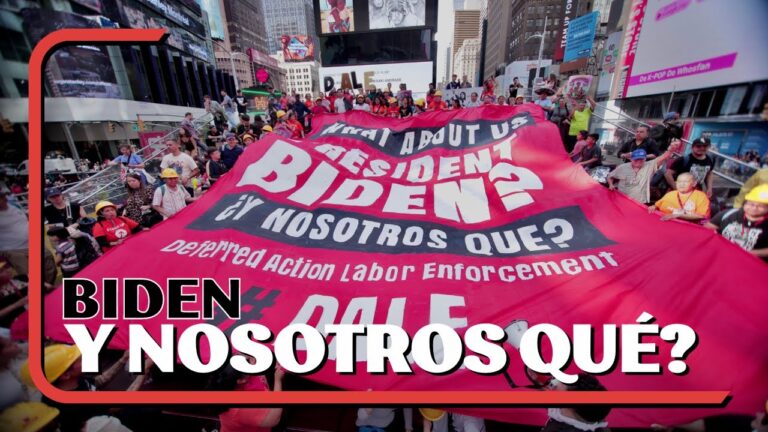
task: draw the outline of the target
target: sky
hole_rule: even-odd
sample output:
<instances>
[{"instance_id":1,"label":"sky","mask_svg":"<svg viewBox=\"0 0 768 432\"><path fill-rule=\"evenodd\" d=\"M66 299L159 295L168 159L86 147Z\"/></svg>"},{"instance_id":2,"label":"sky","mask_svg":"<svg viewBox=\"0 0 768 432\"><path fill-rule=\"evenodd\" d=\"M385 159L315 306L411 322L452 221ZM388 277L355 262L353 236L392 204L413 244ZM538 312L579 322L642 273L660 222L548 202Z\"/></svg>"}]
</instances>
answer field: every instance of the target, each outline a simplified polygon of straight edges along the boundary
<instances>
[{"instance_id":1,"label":"sky","mask_svg":"<svg viewBox=\"0 0 768 432\"><path fill-rule=\"evenodd\" d=\"M436 76L437 82L445 82L446 59L447 60L446 50L450 45L453 39L453 33L454 11L452 1L438 1L438 32L436 33L437 47L437 67Z\"/></svg>"}]
</instances>

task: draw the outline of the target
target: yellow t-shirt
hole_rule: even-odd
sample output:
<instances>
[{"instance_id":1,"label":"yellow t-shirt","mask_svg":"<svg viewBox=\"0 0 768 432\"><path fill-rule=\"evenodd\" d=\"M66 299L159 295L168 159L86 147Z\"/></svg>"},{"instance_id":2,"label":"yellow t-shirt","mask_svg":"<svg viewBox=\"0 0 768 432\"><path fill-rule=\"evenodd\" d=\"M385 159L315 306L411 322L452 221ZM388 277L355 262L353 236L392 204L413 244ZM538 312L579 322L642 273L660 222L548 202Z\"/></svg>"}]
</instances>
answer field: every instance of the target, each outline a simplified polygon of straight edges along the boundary
<instances>
[{"instance_id":1,"label":"yellow t-shirt","mask_svg":"<svg viewBox=\"0 0 768 432\"><path fill-rule=\"evenodd\" d=\"M580 130L588 130L588 126L592 111L590 107L586 107L583 111L574 111L572 119L570 121L569 136L576 136Z\"/></svg>"},{"instance_id":2,"label":"yellow t-shirt","mask_svg":"<svg viewBox=\"0 0 768 432\"><path fill-rule=\"evenodd\" d=\"M659 200L655 204L656 208L664 214L684 214L691 215L695 214L705 217L709 217L710 207L710 202L705 193L695 189L688 197L681 196L678 191L672 191L667 193Z\"/></svg>"}]
</instances>

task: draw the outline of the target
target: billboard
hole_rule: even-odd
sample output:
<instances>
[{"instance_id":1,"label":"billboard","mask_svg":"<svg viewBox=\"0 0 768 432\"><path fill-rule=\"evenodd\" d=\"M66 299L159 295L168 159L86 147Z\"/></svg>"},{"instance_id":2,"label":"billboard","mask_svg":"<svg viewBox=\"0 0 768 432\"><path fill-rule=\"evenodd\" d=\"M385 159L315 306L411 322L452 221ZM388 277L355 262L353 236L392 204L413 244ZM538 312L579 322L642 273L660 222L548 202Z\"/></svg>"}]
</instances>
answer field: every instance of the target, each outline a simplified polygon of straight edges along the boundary
<instances>
[{"instance_id":1,"label":"billboard","mask_svg":"<svg viewBox=\"0 0 768 432\"><path fill-rule=\"evenodd\" d=\"M121 98L122 94L106 47L101 46L75 45L58 48L50 57L46 65L46 76L54 97L78 97ZM95 28L100 27L97 23L89 19L74 14L44 9L32 8L26 8L21 11L24 30L33 46L46 35L61 28Z\"/></svg>"},{"instance_id":2,"label":"billboard","mask_svg":"<svg viewBox=\"0 0 768 432\"><path fill-rule=\"evenodd\" d=\"M609 93L612 86L616 66L619 56L619 50L621 42L622 32L614 32L609 35L603 49L601 60L601 65L597 90L597 95L605 95Z\"/></svg>"},{"instance_id":3,"label":"billboard","mask_svg":"<svg viewBox=\"0 0 768 432\"><path fill-rule=\"evenodd\" d=\"M764 22L768 12L768 2L761 0L744 0L738 1L712 0L708 1L673 2L647 1L642 28L633 61L626 82L626 97L631 97L720 86L743 82L759 81L768 79L768 53L763 44L768 38L768 29ZM723 23L737 23L724 32L712 31L723 27Z\"/></svg>"},{"instance_id":4,"label":"billboard","mask_svg":"<svg viewBox=\"0 0 768 432\"><path fill-rule=\"evenodd\" d=\"M394 1L390 0L368 0L368 7L369 29L386 29L421 26L425 26L425 15L426 7L425 0Z\"/></svg>"},{"instance_id":5,"label":"billboard","mask_svg":"<svg viewBox=\"0 0 768 432\"><path fill-rule=\"evenodd\" d=\"M570 21L568 28L565 51L563 61L568 62L581 58L590 57L599 15L599 12L593 12L577 18Z\"/></svg>"},{"instance_id":6,"label":"billboard","mask_svg":"<svg viewBox=\"0 0 768 432\"><path fill-rule=\"evenodd\" d=\"M559 32L557 44L555 47L554 60L559 61L563 60L563 58L567 40L567 36L570 22L576 13L576 9L577 3L573 0L563 0L562 8L563 12L561 19L562 24Z\"/></svg>"},{"instance_id":7,"label":"billboard","mask_svg":"<svg viewBox=\"0 0 768 432\"><path fill-rule=\"evenodd\" d=\"M314 41L311 37L304 35L281 35L281 43L285 62L286 61L303 61L314 60L315 54L315 46Z\"/></svg>"},{"instance_id":8,"label":"billboard","mask_svg":"<svg viewBox=\"0 0 768 432\"><path fill-rule=\"evenodd\" d=\"M124 21L132 28L167 28L169 35L165 43L179 50L194 56L206 62L211 62L211 57L204 41L186 31L172 25L165 19L149 15L142 11L121 3L120 8Z\"/></svg>"},{"instance_id":9,"label":"billboard","mask_svg":"<svg viewBox=\"0 0 768 432\"><path fill-rule=\"evenodd\" d=\"M329 67L321 67L319 71L319 77L325 92L335 89L382 88L386 88L388 83L392 84L392 89L398 89L400 83L406 83L407 89L412 90L414 98L424 97L432 80L432 74L433 66L432 62L417 62L415 63L395 63L391 64Z\"/></svg>"},{"instance_id":10,"label":"billboard","mask_svg":"<svg viewBox=\"0 0 768 432\"><path fill-rule=\"evenodd\" d=\"M320 33L326 34L331 33L343 33L350 32L355 30L354 21L354 11L350 1L349 7L346 0L319 0L319 9L321 28Z\"/></svg>"},{"instance_id":11,"label":"billboard","mask_svg":"<svg viewBox=\"0 0 768 432\"><path fill-rule=\"evenodd\" d=\"M224 27L224 22L221 11L220 5L218 0L197 0L201 9L207 13L210 30L210 35L212 39L220 40L224 40L225 36Z\"/></svg>"}]
</instances>

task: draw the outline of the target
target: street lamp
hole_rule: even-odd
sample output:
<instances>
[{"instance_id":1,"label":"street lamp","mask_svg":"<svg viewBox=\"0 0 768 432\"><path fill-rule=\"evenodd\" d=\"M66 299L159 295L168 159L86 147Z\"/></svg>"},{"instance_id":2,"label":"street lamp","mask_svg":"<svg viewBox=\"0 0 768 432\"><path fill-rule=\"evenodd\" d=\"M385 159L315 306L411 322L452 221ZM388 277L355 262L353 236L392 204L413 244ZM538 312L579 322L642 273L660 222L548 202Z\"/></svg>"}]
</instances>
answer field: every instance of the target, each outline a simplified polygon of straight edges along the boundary
<instances>
[{"instance_id":1,"label":"street lamp","mask_svg":"<svg viewBox=\"0 0 768 432\"><path fill-rule=\"evenodd\" d=\"M223 46L222 42L217 40L213 40L213 44L218 44L222 51L226 52L229 56L230 63L235 84L236 90L240 89L239 81L234 62L234 54L246 55L241 53L234 53L230 51Z\"/></svg>"},{"instance_id":2,"label":"street lamp","mask_svg":"<svg viewBox=\"0 0 768 432\"><path fill-rule=\"evenodd\" d=\"M536 75L538 76L539 72L541 68L541 64L544 46L546 35L547 21L547 17L545 16L543 29L542 33L537 33L530 36L526 38L525 42L532 38L540 38L540 44L539 48Z\"/></svg>"}]
</instances>

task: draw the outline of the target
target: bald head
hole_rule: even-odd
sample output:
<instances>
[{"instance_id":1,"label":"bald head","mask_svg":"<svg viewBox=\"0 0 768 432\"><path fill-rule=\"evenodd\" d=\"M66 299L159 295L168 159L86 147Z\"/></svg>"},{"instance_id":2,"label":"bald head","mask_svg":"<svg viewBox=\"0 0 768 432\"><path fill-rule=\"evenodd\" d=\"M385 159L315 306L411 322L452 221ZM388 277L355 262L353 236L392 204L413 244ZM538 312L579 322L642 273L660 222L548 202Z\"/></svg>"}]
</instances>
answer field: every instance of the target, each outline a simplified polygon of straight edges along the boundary
<instances>
[{"instance_id":1,"label":"bald head","mask_svg":"<svg viewBox=\"0 0 768 432\"><path fill-rule=\"evenodd\" d=\"M677 178L676 183L676 187L678 192L685 193L692 191L696 185L696 181L693 175L689 173L681 173Z\"/></svg>"}]
</instances>

